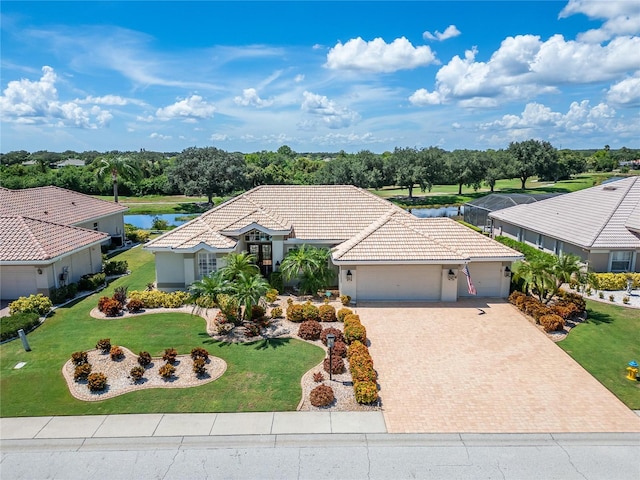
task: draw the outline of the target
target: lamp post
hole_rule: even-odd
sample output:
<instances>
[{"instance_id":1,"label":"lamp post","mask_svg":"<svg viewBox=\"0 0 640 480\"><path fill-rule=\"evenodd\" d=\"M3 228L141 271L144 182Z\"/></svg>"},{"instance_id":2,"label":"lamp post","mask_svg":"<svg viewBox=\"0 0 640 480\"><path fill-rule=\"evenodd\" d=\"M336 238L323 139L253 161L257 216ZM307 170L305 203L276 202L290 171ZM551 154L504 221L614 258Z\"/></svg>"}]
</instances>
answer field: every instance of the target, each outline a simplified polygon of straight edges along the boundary
<instances>
[{"instance_id":1,"label":"lamp post","mask_svg":"<svg viewBox=\"0 0 640 480\"><path fill-rule=\"evenodd\" d=\"M335 335L333 334L328 334L327 337L327 345L329 349L329 361L330 359L329 367L330 381L332 381L332 352L335 342Z\"/></svg>"}]
</instances>

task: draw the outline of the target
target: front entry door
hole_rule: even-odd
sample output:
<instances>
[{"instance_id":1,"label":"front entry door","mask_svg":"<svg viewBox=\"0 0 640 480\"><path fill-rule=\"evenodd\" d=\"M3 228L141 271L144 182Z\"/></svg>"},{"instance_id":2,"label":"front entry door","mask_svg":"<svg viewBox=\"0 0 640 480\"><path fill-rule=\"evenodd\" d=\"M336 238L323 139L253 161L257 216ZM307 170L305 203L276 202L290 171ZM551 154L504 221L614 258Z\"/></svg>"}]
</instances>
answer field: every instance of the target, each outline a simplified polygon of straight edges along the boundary
<instances>
[{"instance_id":1,"label":"front entry door","mask_svg":"<svg viewBox=\"0 0 640 480\"><path fill-rule=\"evenodd\" d=\"M255 255L257 259L257 264L260 269L261 273L264 277L268 279L273 270L272 253L272 243L255 243L253 244L248 244L248 249L250 254Z\"/></svg>"}]
</instances>

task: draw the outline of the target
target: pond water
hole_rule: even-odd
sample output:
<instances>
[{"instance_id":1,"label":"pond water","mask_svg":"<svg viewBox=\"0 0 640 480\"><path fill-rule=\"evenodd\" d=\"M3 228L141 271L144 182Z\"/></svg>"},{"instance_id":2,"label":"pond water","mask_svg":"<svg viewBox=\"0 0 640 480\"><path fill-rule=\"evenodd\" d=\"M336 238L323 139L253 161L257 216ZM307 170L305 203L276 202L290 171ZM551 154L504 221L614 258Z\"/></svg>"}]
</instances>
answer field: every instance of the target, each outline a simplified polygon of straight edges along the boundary
<instances>
[{"instance_id":1,"label":"pond water","mask_svg":"<svg viewBox=\"0 0 640 480\"><path fill-rule=\"evenodd\" d=\"M140 229L152 229L153 220L157 217L166 221L170 225L179 226L194 218L193 214L179 213L181 214L146 214L124 215L124 222L135 226Z\"/></svg>"},{"instance_id":2,"label":"pond water","mask_svg":"<svg viewBox=\"0 0 640 480\"><path fill-rule=\"evenodd\" d=\"M464 206L443 206L445 207L433 208L417 208L409 209L408 211L417 217L422 218L449 217L462 216L464 213Z\"/></svg>"}]
</instances>

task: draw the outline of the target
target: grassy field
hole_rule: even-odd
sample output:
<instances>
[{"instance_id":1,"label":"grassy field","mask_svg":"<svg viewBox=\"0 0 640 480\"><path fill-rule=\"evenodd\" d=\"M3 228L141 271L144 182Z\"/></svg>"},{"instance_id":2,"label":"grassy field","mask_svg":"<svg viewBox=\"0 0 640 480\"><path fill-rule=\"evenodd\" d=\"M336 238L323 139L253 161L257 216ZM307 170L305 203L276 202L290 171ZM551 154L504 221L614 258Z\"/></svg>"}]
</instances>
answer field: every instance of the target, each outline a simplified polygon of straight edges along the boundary
<instances>
[{"instance_id":1,"label":"grassy field","mask_svg":"<svg viewBox=\"0 0 640 480\"><path fill-rule=\"evenodd\" d=\"M557 344L562 348L599 381L631 409L640 409L640 382L634 382L626 379L626 368L629 361L633 360L640 361L640 311L636 309L626 308L605 303L587 300L588 321L573 328L567 338Z\"/></svg>"},{"instance_id":2,"label":"grassy field","mask_svg":"<svg viewBox=\"0 0 640 480\"><path fill-rule=\"evenodd\" d=\"M414 188L412 202L408 198L408 189L388 187L378 190L372 190L372 192L397 204L407 206L427 206L460 205L490 193L490 189L484 186L476 191L471 188L463 186L462 195L458 195L458 185L435 185L430 192L421 192L419 188ZM572 179L555 182L539 182L535 176L526 182L527 190L521 190L521 183L519 179L507 179L497 181L494 189L494 193L567 193L591 187L614 175L609 173L605 174L582 174Z\"/></svg>"},{"instance_id":3,"label":"grassy field","mask_svg":"<svg viewBox=\"0 0 640 480\"><path fill-rule=\"evenodd\" d=\"M170 196L149 195L140 197L124 196L119 196L119 203L130 208L126 214L153 214L176 213L202 213L204 210L201 205L207 202L207 197L190 197L178 195ZM113 201L113 196L93 196L106 201ZM216 204L220 203L223 199L213 199Z\"/></svg>"},{"instance_id":4,"label":"grassy field","mask_svg":"<svg viewBox=\"0 0 640 480\"><path fill-rule=\"evenodd\" d=\"M118 256L118 260L127 260L133 273L114 281L105 291L59 309L37 329L27 336L33 351L25 352L18 340L0 346L0 416L72 415L116 413L278 411L294 410L301 398L300 380L303 374L323 359L324 351L316 346L294 339L263 340L248 344L230 344L214 341L207 335L205 321L200 317L182 313L157 314L106 320L94 319L88 314L102 294L111 295L115 287L125 285L131 290L144 288L154 277L153 255L137 247ZM166 348L173 347L181 354L188 354L193 347L202 346L212 354L227 361L228 369L220 379L202 386L185 389L156 389L144 390L97 402L83 402L71 397L61 371L73 351L92 349L99 338L110 338L112 343L124 346L135 352L145 350L158 357ZM19 362L28 363L20 370L12 368Z\"/></svg>"}]
</instances>

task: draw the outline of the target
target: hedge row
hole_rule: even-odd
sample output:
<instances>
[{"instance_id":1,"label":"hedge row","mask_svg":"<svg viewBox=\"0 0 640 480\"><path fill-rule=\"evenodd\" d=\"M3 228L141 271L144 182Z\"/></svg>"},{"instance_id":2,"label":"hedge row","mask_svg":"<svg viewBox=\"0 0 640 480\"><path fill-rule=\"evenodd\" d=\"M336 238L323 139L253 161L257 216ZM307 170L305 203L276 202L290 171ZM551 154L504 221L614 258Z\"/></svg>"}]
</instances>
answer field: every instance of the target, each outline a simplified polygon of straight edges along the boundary
<instances>
[{"instance_id":1,"label":"hedge row","mask_svg":"<svg viewBox=\"0 0 640 480\"><path fill-rule=\"evenodd\" d=\"M26 332L28 332L40 323L40 317L38 313L30 312L26 312L24 313L17 313L0 319L0 341L8 340L18 336L18 330L22 329Z\"/></svg>"},{"instance_id":2,"label":"hedge row","mask_svg":"<svg viewBox=\"0 0 640 480\"><path fill-rule=\"evenodd\" d=\"M289 299L286 314L287 320L295 322L313 321L328 322L334 322L338 319L335 308L333 306L326 304L317 307L309 301L303 304L297 304L293 303L292 299Z\"/></svg>"},{"instance_id":3,"label":"hedge row","mask_svg":"<svg viewBox=\"0 0 640 480\"><path fill-rule=\"evenodd\" d=\"M376 381L378 376L373 367L373 361L366 345L359 341L353 341L348 348L347 354L354 387L355 398L358 403L365 404L369 404L375 402L378 398Z\"/></svg>"},{"instance_id":4,"label":"hedge row","mask_svg":"<svg viewBox=\"0 0 640 480\"><path fill-rule=\"evenodd\" d=\"M627 286L627 280L630 279L633 281L632 288L636 289L640 287L640 273L597 273L592 275L598 284L592 286L600 290L611 291L622 290L626 290Z\"/></svg>"},{"instance_id":5,"label":"hedge row","mask_svg":"<svg viewBox=\"0 0 640 480\"><path fill-rule=\"evenodd\" d=\"M547 305L535 298L518 291L514 291L509 297L509 301L526 314L534 318L536 324L540 324L546 332L564 330L565 321L583 313L586 307L585 300L579 295L566 292L562 292L553 304Z\"/></svg>"},{"instance_id":6,"label":"hedge row","mask_svg":"<svg viewBox=\"0 0 640 480\"><path fill-rule=\"evenodd\" d=\"M162 307L167 308L177 308L187 304L187 303L191 297L188 293L182 291L168 292L162 292L157 290L147 291L129 291L129 300L138 300L142 302L144 308L158 308Z\"/></svg>"},{"instance_id":7,"label":"hedge row","mask_svg":"<svg viewBox=\"0 0 640 480\"><path fill-rule=\"evenodd\" d=\"M525 256L525 260L529 262L538 259L543 260L552 261L556 258L553 254L547 253L540 250L527 244L510 238L505 236L496 236L495 240L511 248L520 252Z\"/></svg>"}]
</instances>

